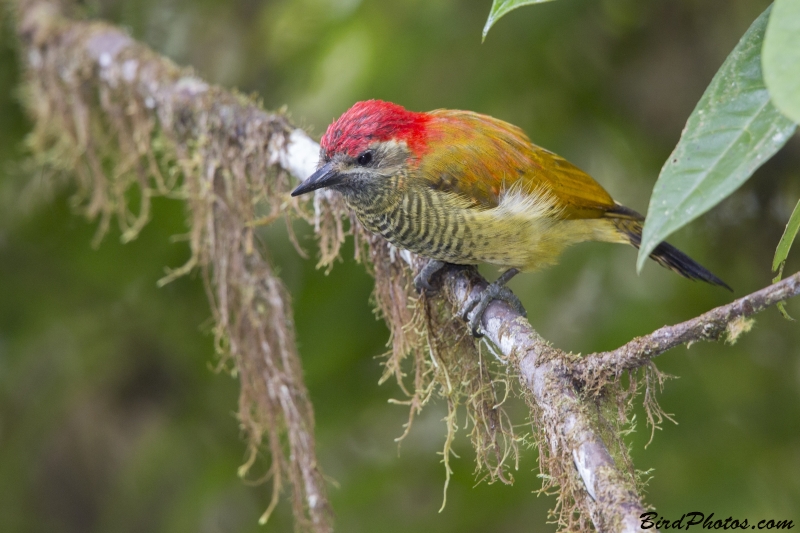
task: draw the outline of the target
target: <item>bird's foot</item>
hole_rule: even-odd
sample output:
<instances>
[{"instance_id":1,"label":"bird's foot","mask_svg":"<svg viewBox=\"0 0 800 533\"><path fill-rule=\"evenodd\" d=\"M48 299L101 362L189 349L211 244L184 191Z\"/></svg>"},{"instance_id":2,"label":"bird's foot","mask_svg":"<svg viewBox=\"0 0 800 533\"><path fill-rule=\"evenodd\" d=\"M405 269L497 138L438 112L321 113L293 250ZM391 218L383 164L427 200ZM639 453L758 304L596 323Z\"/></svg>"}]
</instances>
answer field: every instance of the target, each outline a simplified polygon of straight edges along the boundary
<instances>
[{"instance_id":1,"label":"bird's foot","mask_svg":"<svg viewBox=\"0 0 800 533\"><path fill-rule=\"evenodd\" d=\"M477 295L469 298L460 312L461 318L468 321L470 330L474 337L479 338L484 335L480 331L480 324L484 313L491 302L495 300L503 301L507 303L522 316L528 316L521 302L505 284L515 275L519 272L518 269L509 269L494 282L487 287Z\"/></svg>"},{"instance_id":2,"label":"bird's foot","mask_svg":"<svg viewBox=\"0 0 800 533\"><path fill-rule=\"evenodd\" d=\"M414 284L417 291L416 292L430 294L436 291L431 284L431 280L432 276L442 269L446 263L442 261L431 259L422 269L414 279Z\"/></svg>"}]
</instances>

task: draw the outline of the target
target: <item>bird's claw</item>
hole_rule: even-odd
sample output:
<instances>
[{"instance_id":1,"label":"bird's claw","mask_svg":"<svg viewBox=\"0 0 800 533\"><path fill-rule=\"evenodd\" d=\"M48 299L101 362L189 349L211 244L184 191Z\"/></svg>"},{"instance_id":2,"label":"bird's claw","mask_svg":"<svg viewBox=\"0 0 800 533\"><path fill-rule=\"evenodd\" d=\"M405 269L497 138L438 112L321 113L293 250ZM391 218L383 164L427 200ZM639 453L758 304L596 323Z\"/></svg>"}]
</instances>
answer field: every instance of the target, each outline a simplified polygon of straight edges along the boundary
<instances>
[{"instance_id":1,"label":"bird's claw","mask_svg":"<svg viewBox=\"0 0 800 533\"><path fill-rule=\"evenodd\" d=\"M445 263L441 261L434 260L430 260L414 278L414 286L418 293L424 293L429 295L437 291L435 289L430 282L433 275L444 267Z\"/></svg>"},{"instance_id":2,"label":"bird's claw","mask_svg":"<svg viewBox=\"0 0 800 533\"><path fill-rule=\"evenodd\" d=\"M480 324L484 313L491 302L495 300L503 301L507 303L522 316L528 316L521 302L508 287L495 281L477 295L469 298L460 312L461 318L469 323L469 327L473 337L478 338L483 337L484 334L480 331Z\"/></svg>"},{"instance_id":3,"label":"bird's claw","mask_svg":"<svg viewBox=\"0 0 800 533\"><path fill-rule=\"evenodd\" d=\"M429 295L435 292L434 287L430 283L428 279L421 279L419 274L414 278L414 285L417 293Z\"/></svg>"}]
</instances>

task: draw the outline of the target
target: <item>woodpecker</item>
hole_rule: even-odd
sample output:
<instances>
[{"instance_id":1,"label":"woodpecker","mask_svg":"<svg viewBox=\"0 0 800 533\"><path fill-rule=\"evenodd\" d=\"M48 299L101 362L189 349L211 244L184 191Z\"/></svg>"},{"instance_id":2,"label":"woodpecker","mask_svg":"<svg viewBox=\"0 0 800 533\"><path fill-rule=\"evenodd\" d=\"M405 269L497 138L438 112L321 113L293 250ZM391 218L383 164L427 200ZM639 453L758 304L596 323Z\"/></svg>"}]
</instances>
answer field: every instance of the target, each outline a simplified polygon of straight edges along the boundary
<instances>
[{"instance_id":1,"label":"woodpecker","mask_svg":"<svg viewBox=\"0 0 800 533\"><path fill-rule=\"evenodd\" d=\"M356 103L329 126L321 140L319 169L292 192L294 197L325 187L339 191L364 228L383 236L392 244L431 259L415 279L417 290L431 290L430 277L447 263L462 265L489 263L507 270L477 298L465 305L464 316L472 312L470 324L473 335L480 336L479 325L483 313L492 299L504 299L524 313L522 306L504 284L520 271L535 271L554 264L566 246L585 241L599 241L640 246L643 216L613 200L607 191L589 175L552 152L533 144L520 128L490 116L467 111L441 109L429 112L413 112L391 102L371 100ZM649 256L655 261L689 279L700 280L730 289L724 282L676 248L663 241Z\"/></svg>"}]
</instances>

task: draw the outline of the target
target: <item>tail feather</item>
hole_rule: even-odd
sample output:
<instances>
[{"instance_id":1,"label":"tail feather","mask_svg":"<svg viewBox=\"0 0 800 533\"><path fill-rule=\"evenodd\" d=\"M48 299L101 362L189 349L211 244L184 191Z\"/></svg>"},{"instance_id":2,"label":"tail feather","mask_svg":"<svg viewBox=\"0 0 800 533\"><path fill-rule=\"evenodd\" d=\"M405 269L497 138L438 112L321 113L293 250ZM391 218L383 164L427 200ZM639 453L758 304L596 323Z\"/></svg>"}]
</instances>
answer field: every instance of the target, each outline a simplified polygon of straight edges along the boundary
<instances>
[{"instance_id":1,"label":"tail feather","mask_svg":"<svg viewBox=\"0 0 800 533\"><path fill-rule=\"evenodd\" d=\"M704 267L676 248L666 242L661 242L649 256L662 266L671 270L689 279L702 281L726 288L732 292L732 288ZM630 244L638 249L641 243L642 229L641 221L643 217L631 209L618 205L619 213L609 212L607 216L611 217L616 228L629 239Z\"/></svg>"}]
</instances>

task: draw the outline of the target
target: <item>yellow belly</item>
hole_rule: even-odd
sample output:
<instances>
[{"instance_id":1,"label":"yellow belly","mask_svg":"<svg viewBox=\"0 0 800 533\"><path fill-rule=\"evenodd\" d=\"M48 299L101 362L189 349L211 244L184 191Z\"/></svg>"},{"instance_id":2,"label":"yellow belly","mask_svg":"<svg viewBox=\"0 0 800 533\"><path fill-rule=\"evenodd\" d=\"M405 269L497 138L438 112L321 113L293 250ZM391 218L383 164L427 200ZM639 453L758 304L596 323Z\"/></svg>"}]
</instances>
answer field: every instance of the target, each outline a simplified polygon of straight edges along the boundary
<instances>
[{"instance_id":1,"label":"yellow belly","mask_svg":"<svg viewBox=\"0 0 800 533\"><path fill-rule=\"evenodd\" d=\"M545 194L524 194L508 192L496 208L480 210L461 207L453 212L461 212L472 232L470 246L465 247L465 261L460 261L456 258L434 258L457 263L462 262L466 263L483 262L506 268L516 267L524 271L536 270L556 263L558 258L567 247L580 242L593 241L628 243L628 239L619 232L610 219L564 219L559 216L559 209L553 205L553 199Z\"/></svg>"},{"instance_id":2,"label":"yellow belly","mask_svg":"<svg viewBox=\"0 0 800 533\"><path fill-rule=\"evenodd\" d=\"M592 220L554 220L545 225L537 222L523 221L509 225L505 222L487 227L484 233L485 237L471 253L480 261L506 268L516 267L523 271L532 271L555 264L560 256L567 247L580 242L589 241L628 242L618 237L610 221L601 219Z\"/></svg>"}]
</instances>

